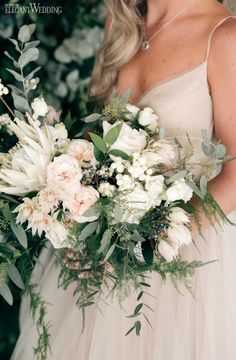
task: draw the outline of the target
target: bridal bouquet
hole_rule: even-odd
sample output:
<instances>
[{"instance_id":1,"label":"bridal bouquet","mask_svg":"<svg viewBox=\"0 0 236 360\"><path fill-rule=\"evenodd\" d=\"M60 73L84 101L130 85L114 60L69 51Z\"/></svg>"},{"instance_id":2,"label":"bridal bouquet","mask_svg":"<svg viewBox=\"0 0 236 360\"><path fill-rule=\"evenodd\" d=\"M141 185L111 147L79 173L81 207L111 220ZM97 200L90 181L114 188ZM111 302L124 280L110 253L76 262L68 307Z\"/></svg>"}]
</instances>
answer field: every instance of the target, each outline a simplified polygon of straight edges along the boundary
<instances>
[{"instance_id":1,"label":"bridal bouquet","mask_svg":"<svg viewBox=\"0 0 236 360\"><path fill-rule=\"evenodd\" d=\"M0 294L11 303L12 299L8 282L10 278L20 288L24 288L30 293L33 317L39 310L40 320L36 320L40 339L36 352L46 360L45 338L49 337L45 323L45 306L32 284L22 282L26 265L22 266L21 258L26 259L30 264L37 260L39 250L48 240L54 247L60 269L59 285L66 289L71 283L76 283L75 294L78 306L82 309L94 304L98 298L104 295L104 284L121 299L136 288L137 294L137 305L130 317L136 320L128 333L135 330L138 336L141 329L140 317L144 316L149 321L143 311L145 304L142 300L145 288L150 287L147 278L148 271L157 271L164 280L169 275L175 283L182 280L189 288L194 269L203 265L200 261L187 262L181 257L180 248L194 244L191 234L191 222L195 221L201 233L201 226L197 212L191 204L192 195L197 196L204 212L211 222L214 217L227 219L208 191L207 182L217 168L230 159L223 144L210 142L203 130L201 142L205 158L196 164L194 160L194 149L190 137L186 134L187 147L180 145L183 139L167 138L164 129L160 127L158 116L148 107L141 109L128 103L128 95L118 98L115 94L108 104L98 113L94 113L82 119L84 125L77 137L71 139L64 123L60 121L60 113L48 105L42 96L32 96L30 92L37 87L39 79L33 77L38 68L26 76L10 71L23 85L22 89L0 84L0 97L10 112L0 116L0 121L17 140L12 148L1 154L0 181L1 236L0 251ZM18 40L12 41L21 54L15 66L21 68L37 58L36 42L29 42L35 27L26 25L19 31ZM11 88L15 109L11 110L4 99ZM195 166L201 167L202 176L199 180L194 173ZM66 256L69 248L75 256ZM32 240L27 248L27 237Z\"/></svg>"}]
</instances>

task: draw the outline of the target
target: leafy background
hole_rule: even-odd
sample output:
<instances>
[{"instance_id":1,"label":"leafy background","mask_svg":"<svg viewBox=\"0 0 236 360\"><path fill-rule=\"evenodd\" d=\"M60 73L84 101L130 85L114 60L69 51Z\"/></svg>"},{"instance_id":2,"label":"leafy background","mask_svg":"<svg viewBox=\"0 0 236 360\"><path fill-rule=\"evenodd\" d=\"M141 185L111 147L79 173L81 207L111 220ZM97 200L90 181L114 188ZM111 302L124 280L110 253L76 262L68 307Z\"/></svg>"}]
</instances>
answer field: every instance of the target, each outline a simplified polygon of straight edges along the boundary
<instances>
[{"instance_id":1,"label":"leafy background","mask_svg":"<svg viewBox=\"0 0 236 360\"><path fill-rule=\"evenodd\" d=\"M0 8L0 47L1 69L0 76L4 84L12 83L12 77L7 71L1 70L11 67L11 61L2 53L6 50L12 53L12 45L7 38L15 38L20 26L34 22L37 26L35 37L40 41L40 57L37 64L43 67L39 75L41 80L39 89L49 104L55 106L56 110L62 109L62 117L70 111L78 130L79 124L78 120L86 113L87 91L87 86L94 62L94 56L102 40L105 15L105 10L101 0L55 0L41 1L41 5L56 6L62 6L62 13L58 15L41 14L37 13L9 15L5 13L5 4L16 4L25 6L34 1L26 0L1 1ZM15 304L11 307L0 298L0 360L8 360L18 335L18 315L20 296L16 289L12 289L15 293ZM0 124L0 151L11 145L12 140ZM236 10L236 0L226 0L227 4L232 10ZM0 106L0 114L7 111Z\"/></svg>"}]
</instances>

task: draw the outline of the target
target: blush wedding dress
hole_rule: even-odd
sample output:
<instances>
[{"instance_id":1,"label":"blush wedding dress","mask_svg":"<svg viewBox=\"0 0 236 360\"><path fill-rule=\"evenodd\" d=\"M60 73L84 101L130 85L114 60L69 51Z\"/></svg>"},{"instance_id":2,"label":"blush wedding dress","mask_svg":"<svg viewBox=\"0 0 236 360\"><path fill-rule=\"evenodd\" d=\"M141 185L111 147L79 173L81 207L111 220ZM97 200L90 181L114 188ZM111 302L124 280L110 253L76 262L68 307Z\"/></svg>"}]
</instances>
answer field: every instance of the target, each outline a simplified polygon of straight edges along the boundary
<instances>
[{"instance_id":1,"label":"blush wedding dress","mask_svg":"<svg viewBox=\"0 0 236 360\"><path fill-rule=\"evenodd\" d=\"M86 326L82 334L82 315L75 303L72 286L66 291L57 288L58 270L55 265L55 258L52 248L43 250L33 274L33 282L38 284L38 289L41 295L49 304L47 318L51 325L51 351L46 360L223 360L236 360L235 326L236 322L236 282L234 277L236 273L236 228L223 223L223 227L217 234L213 228L209 228L206 233L207 242L199 236L195 240L200 250L200 254L193 245L185 248L182 253L183 257L190 260L197 259L205 261L218 260L197 270L193 280L194 297L187 291L179 293L169 280L163 283L158 274L150 274L151 294L156 297L146 296L144 301L156 311L154 313L147 309L146 313L152 324L152 330L144 320L140 337L133 333L125 338L125 334L134 322L125 316L133 313L137 294L131 294L121 308L116 299L99 300L99 307L93 306L86 309ZM141 107L148 106L153 108L160 118L161 125L165 127L168 136L183 136L188 132L192 138L201 138L201 129L207 129L209 137L214 138L214 124L212 108L212 102L207 79L207 63L213 32L226 20L235 16L227 16L216 25L210 34L205 61L197 66L157 84L142 95L137 105ZM20 335L11 360L34 360L33 349L37 342L37 331L31 319L28 301L23 298L20 315ZM199 158L202 155L198 141L195 145ZM229 216L236 224L236 211Z\"/></svg>"}]
</instances>

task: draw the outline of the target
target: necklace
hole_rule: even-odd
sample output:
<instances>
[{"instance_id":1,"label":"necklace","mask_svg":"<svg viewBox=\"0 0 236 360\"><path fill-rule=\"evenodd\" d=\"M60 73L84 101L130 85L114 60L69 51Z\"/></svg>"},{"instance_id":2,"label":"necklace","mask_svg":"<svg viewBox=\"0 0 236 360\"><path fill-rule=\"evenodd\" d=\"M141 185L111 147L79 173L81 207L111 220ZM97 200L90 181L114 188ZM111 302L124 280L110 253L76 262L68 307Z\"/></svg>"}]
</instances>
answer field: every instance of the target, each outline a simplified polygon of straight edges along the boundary
<instances>
[{"instance_id":1,"label":"necklace","mask_svg":"<svg viewBox=\"0 0 236 360\"><path fill-rule=\"evenodd\" d=\"M147 51L150 47L150 43L155 36L156 36L164 29L170 24L185 11L192 5L195 0L193 0L185 7L172 18L167 22L156 32L149 38L146 37L146 34L144 34L144 38L143 39L140 46L141 51Z\"/></svg>"}]
</instances>

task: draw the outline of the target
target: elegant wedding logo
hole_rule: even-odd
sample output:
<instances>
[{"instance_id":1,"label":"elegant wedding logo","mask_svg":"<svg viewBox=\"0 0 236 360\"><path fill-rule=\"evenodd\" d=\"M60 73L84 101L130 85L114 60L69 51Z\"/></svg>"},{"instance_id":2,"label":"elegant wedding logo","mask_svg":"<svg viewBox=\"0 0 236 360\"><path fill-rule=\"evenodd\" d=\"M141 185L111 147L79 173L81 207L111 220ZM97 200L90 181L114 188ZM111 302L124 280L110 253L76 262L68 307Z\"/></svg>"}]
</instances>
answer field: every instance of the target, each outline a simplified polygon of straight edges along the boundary
<instances>
[{"instance_id":1,"label":"elegant wedding logo","mask_svg":"<svg viewBox=\"0 0 236 360\"><path fill-rule=\"evenodd\" d=\"M29 13L48 14L54 14L58 15L62 13L62 6L51 6L41 5L41 3L32 2L27 5L11 4L5 4L5 13L8 14L17 14L19 13L24 14Z\"/></svg>"}]
</instances>

